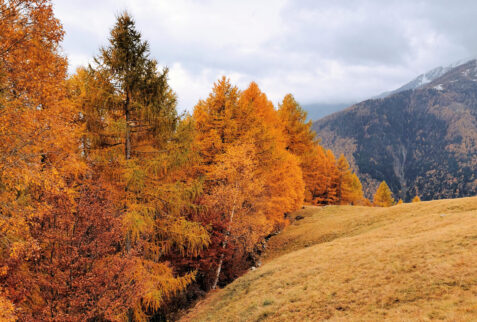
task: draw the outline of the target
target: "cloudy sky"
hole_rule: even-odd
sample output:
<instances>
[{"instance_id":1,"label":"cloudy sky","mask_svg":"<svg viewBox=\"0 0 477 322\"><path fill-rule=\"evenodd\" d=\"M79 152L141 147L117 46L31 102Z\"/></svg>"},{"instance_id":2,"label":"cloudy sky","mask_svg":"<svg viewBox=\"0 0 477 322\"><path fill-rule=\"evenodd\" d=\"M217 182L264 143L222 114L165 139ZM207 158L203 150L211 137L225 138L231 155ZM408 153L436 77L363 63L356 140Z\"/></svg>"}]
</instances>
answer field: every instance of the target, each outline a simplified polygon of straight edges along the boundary
<instances>
[{"instance_id":1,"label":"cloudy sky","mask_svg":"<svg viewBox=\"0 0 477 322\"><path fill-rule=\"evenodd\" d=\"M330 104L359 101L400 86L418 75L434 67L477 55L477 1L403 0L372 1L286 0L105 0L54 0L55 12L67 31L63 47L70 60L70 70L88 63L102 45L106 44L109 32L115 21L115 15L127 9L133 16L144 38L150 42L152 57L170 68L170 84L179 95L179 109L190 111L199 99L207 97L214 82L223 74L242 89L253 79L275 104L287 93L292 93L301 104L317 103Z\"/></svg>"}]
</instances>

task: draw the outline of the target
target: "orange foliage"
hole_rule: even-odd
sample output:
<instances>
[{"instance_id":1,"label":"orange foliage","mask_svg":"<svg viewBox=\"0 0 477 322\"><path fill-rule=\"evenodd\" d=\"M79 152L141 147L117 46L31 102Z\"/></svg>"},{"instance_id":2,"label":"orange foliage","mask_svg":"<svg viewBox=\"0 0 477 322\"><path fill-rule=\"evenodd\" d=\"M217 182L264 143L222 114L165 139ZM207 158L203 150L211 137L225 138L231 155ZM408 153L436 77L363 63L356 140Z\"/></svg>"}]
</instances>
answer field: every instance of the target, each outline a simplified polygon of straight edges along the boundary
<instances>
[{"instance_id":1,"label":"orange foliage","mask_svg":"<svg viewBox=\"0 0 477 322\"><path fill-rule=\"evenodd\" d=\"M191 120L180 121L175 110L176 99L167 82L167 68L159 73L156 61L148 58L148 43L142 40L131 17L125 13L120 16L112 31L109 46L101 50L97 66L79 70L68 84L74 106L79 109L84 130L81 140L82 153L88 162L95 165L100 177L109 184L115 208L119 213L122 237L120 251L121 256L131 261L122 283L135 285L121 318L133 318L141 322L158 310L166 301L193 281L195 273L189 272L177 277L174 269L165 257L177 251L181 256L196 256L209 242L209 236L201 224L188 220L190 213L194 211L194 202L201 190L200 184L190 177L188 169L193 166L194 156L191 146ZM125 57L137 57L133 63Z\"/></svg>"},{"instance_id":2,"label":"orange foliage","mask_svg":"<svg viewBox=\"0 0 477 322\"><path fill-rule=\"evenodd\" d=\"M250 250L268 234L286 224L284 214L300 207L304 197L304 185L298 159L285 149L286 142L283 133L283 125L273 105L260 90L256 83L252 83L245 91L241 92L223 77L215 85L207 100L199 102L195 108L194 115L196 134L196 144L201 160L199 173L205 176L205 203L221 216L229 217L233 202L228 202L224 195L227 185L223 186L223 180L217 179L224 173L221 169L229 162L249 162L250 187L254 187L249 195L244 191L237 192L238 196L233 198L243 201L238 203L237 211L245 207L251 215L237 217L230 229L230 235L246 249ZM218 206L210 207L211 201L224 202L229 205L227 211ZM243 185L247 180L243 179ZM218 266L221 267L221 259Z\"/></svg>"},{"instance_id":3,"label":"orange foliage","mask_svg":"<svg viewBox=\"0 0 477 322\"><path fill-rule=\"evenodd\" d=\"M16 1L0 1L0 32L2 39L0 46L0 211L0 265L2 272L0 280L5 288L4 293L15 306L15 313L25 317L45 307L44 295L38 284L34 283L36 267L33 263L40 258L43 245L42 241L35 233L37 223L49 215L56 204L44 196L51 194L70 200L74 199L77 188L70 184L84 172L85 166L77 157L75 139L77 133L74 110L69 109L65 101L64 82L66 74L66 59L59 55L58 49L63 33L60 23L54 18L50 2L45 0L18 0ZM46 239L46 244L51 245L51 240Z\"/></svg>"},{"instance_id":4,"label":"orange foliage","mask_svg":"<svg viewBox=\"0 0 477 322\"><path fill-rule=\"evenodd\" d=\"M295 100L291 94L287 94L279 106L278 114L284 126L283 130L286 141L287 149L298 157L303 174L303 178L306 186L305 201L310 203L319 205L330 204L362 204L364 201L362 187L357 176L351 170L347 161L342 154L337 162L335 157L331 151L323 149L315 138L315 134L311 128L312 124L311 121L306 121L307 117L306 113Z\"/></svg>"},{"instance_id":5,"label":"orange foliage","mask_svg":"<svg viewBox=\"0 0 477 322\"><path fill-rule=\"evenodd\" d=\"M363 191L362 190L362 186L356 174L351 171L349 163L342 153L337 162L337 166L339 174L338 181L338 199L340 204L362 204L364 199Z\"/></svg>"},{"instance_id":6,"label":"orange foliage","mask_svg":"<svg viewBox=\"0 0 477 322\"><path fill-rule=\"evenodd\" d=\"M230 270L235 277L239 271L229 263L242 262L268 235L281 229L287 224L286 214L300 208L304 200L313 204L358 203L363 199L361 185L343 155L337 162L331 151L323 149L317 142L305 113L291 95L287 95L277 110L254 81L242 92L224 77L217 82L208 98L197 103L192 117L178 117L176 109L176 96L167 83L168 69L159 70L158 63L149 57L149 47L135 28L134 20L126 13L119 16L106 48L102 48L94 66L78 69L75 75L66 81L66 60L58 51L63 35L62 26L54 16L50 0L0 0L0 184L0 320L145 320L194 281L197 268L200 277L212 280L204 283L213 287L219 282L222 270Z\"/></svg>"}]
</instances>

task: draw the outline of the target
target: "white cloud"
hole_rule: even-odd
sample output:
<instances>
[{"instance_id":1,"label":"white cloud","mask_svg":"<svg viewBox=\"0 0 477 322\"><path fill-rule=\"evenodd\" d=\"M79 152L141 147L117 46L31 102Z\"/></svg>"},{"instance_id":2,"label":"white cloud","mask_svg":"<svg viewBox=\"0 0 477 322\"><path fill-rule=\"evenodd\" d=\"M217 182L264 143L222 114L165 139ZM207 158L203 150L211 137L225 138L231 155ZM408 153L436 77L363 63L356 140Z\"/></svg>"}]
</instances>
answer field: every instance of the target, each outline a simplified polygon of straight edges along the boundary
<instances>
[{"instance_id":1,"label":"white cloud","mask_svg":"<svg viewBox=\"0 0 477 322\"><path fill-rule=\"evenodd\" d=\"M126 9L135 17L138 28L150 43L152 54L160 63L170 67L170 84L179 95L179 109L191 111L199 98L206 98L216 80L224 74L243 89L251 81L256 81L275 104L290 91L302 103L331 103L357 101L398 87L420 73L439 65L470 56L477 52L477 22L473 16L477 9L477 2L461 0L452 3L445 1L410 1L349 0L345 1L305 0L298 1L274 0L259 1L183 0L168 1L162 0L114 0L96 1L54 0L56 14L64 24L67 35L63 46L70 59L71 71L79 64L85 64L107 40L108 34L115 21L115 15Z\"/></svg>"}]
</instances>

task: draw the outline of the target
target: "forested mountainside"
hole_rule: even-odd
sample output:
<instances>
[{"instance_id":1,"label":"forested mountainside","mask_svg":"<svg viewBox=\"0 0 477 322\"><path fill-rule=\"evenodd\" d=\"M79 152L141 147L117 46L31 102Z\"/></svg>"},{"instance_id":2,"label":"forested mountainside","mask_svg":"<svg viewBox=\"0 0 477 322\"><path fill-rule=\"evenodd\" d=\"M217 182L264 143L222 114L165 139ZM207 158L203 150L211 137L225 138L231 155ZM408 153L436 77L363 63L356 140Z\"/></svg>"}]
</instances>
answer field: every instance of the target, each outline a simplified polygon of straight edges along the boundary
<instances>
[{"instance_id":1,"label":"forested mountainside","mask_svg":"<svg viewBox=\"0 0 477 322\"><path fill-rule=\"evenodd\" d=\"M380 181L385 180L396 196L408 200L417 194L425 200L469 196L477 194L477 60L472 60L449 71L440 77L418 88L397 93L381 99L371 99L352 106L345 110L334 114L315 122L313 127L322 141L323 146L332 150L338 154L343 152L357 172L363 184L366 195L371 197Z\"/></svg>"}]
</instances>

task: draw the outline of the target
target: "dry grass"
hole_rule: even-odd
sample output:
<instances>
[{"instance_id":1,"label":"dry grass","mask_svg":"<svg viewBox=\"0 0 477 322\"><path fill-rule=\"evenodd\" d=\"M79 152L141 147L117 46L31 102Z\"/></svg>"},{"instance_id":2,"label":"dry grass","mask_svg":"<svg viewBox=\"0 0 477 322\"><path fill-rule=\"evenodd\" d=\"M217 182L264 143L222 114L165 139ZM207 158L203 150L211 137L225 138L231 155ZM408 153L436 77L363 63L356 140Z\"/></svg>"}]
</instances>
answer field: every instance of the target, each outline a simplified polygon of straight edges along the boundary
<instances>
[{"instance_id":1,"label":"dry grass","mask_svg":"<svg viewBox=\"0 0 477 322\"><path fill-rule=\"evenodd\" d=\"M212 294L189 313L183 320L204 321L255 321L268 320L279 321L300 320L305 321L328 320L377 321L381 320L414 321L442 320L459 321L477 321L477 198L463 198L401 205L385 209L343 206L305 209L300 212L305 218L293 224L283 232L270 240L270 248L266 256L266 263L260 268L243 276L225 288Z\"/></svg>"}]
</instances>

